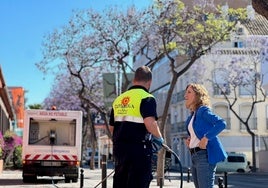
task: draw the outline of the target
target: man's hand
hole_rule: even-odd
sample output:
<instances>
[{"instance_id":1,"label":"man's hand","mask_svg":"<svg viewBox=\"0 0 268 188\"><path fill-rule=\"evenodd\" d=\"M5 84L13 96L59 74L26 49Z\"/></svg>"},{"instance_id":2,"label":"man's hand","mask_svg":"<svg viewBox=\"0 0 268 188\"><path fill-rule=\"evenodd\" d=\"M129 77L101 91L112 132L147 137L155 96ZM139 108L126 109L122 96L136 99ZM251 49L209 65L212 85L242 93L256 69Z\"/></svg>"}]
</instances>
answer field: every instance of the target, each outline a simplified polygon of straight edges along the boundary
<instances>
[{"instance_id":1,"label":"man's hand","mask_svg":"<svg viewBox=\"0 0 268 188\"><path fill-rule=\"evenodd\" d=\"M152 149L154 153L156 153L163 147L162 144L164 143L164 139L161 137L158 138L154 136L152 138Z\"/></svg>"}]
</instances>

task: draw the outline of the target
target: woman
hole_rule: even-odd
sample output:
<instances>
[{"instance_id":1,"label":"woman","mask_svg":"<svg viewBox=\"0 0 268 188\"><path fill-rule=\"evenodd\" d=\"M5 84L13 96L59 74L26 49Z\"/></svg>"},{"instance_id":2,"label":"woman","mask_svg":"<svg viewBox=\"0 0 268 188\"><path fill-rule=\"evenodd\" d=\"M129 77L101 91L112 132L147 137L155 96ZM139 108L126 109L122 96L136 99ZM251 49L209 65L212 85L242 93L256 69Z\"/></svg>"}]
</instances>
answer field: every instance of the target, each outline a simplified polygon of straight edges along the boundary
<instances>
[{"instance_id":1,"label":"woman","mask_svg":"<svg viewBox=\"0 0 268 188\"><path fill-rule=\"evenodd\" d=\"M187 129L189 136L186 141L186 144L191 154L192 166L191 168L193 180L196 188L212 188L214 184L216 167L216 163L225 159L227 155L217 135L225 128L226 124L223 119L212 112L209 106L210 105L209 96L207 91L203 85L197 84L190 84L186 87L185 100L185 104L186 108L190 110L191 114L188 118L186 122Z\"/></svg>"}]
</instances>

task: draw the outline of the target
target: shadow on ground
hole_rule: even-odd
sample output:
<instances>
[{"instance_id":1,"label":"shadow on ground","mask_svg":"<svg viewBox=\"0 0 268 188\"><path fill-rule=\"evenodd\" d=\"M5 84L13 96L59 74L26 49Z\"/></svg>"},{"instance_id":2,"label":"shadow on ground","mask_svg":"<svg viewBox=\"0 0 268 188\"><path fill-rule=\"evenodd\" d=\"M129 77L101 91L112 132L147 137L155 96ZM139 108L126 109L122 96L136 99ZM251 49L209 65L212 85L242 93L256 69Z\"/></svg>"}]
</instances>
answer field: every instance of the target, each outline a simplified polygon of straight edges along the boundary
<instances>
[{"instance_id":1,"label":"shadow on ground","mask_svg":"<svg viewBox=\"0 0 268 188\"><path fill-rule=\"evenodd\" d=\"M53 179L49 177L45 178L39 179L36 179L38 180L32 183L31 182L27 183L24 183L22 179L1 179L0 182L0 186L9 185L30 185L47 184L56 184L60 182L63 183L64 181L64 179Z\"/></svg>"}]
</instances>

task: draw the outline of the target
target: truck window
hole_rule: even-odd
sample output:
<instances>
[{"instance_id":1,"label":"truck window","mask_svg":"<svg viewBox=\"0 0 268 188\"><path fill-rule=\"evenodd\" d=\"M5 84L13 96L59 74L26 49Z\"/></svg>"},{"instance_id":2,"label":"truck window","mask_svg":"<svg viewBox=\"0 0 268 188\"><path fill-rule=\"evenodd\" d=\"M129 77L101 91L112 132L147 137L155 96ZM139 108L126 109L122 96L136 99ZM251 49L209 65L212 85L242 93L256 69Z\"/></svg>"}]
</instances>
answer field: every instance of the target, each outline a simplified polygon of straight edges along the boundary
<instances>
[{"instance_id":1,"label":"truck window","mask_svg":"<svg viewBox=\"0 0 268 188\"><path fill-rule=\"evenodd\" d=\"M31 145L47 145L68 146L75 146L75 142L76 138L75 139L76 124L76 120L62 120L52 119L48 120L40 119L35 119L31 118L30 121L29 133L29 137L28 144Z\"/></svg>"},{"instance_id":2,"label":"truck window","mask_svg":"<svg viewBox=\"0 0 268 188\"><path fill-rule=\"evenodd\" d=\"M245 158L241 156L228 156L228 162L245 162Z\"/></svg>"}]
</instances>

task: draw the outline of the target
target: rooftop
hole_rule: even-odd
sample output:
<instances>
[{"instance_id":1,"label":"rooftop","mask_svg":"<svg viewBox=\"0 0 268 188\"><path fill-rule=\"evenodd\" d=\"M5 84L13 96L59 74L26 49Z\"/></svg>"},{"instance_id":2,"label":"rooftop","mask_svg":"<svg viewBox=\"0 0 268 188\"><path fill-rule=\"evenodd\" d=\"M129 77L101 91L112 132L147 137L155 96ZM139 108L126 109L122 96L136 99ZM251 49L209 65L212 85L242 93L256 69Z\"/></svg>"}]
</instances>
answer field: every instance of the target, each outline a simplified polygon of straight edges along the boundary
<instances>
[{"instance_id":1,"label":"rooftop","mask_svg":"<svg viewBox=\"0 0 268 188\"><path fill-rule=\"evenodd\" d=\"M249 36L250 35L268 35L268 19L267 19L263 16L257 13L255 13L255 19L251 20L247 20L247 21L240 23L242 24L247 28Z\"/></svg>"}]
</instances>

